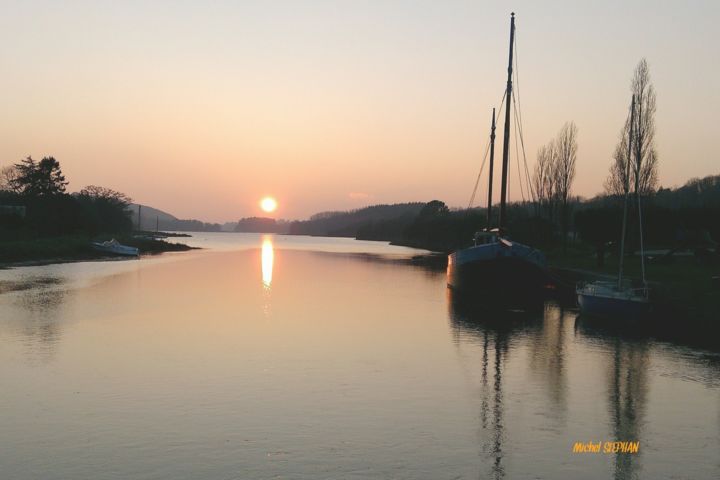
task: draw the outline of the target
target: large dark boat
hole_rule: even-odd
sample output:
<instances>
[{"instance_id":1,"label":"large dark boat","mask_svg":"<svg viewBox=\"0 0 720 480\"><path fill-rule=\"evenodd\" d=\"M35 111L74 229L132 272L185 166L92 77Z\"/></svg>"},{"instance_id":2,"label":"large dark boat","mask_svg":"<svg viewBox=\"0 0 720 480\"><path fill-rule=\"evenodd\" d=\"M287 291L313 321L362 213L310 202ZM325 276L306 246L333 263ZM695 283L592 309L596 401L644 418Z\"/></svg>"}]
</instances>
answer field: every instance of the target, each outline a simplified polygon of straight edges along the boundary
<instances>
[{"instance_id":1,"label":"large dark boat","mask_svg":"<svg viewBox=\"0 0 720 480\"><path fill-rule=\"evenodd\" d=\"M475 234L474 243L471 247L458 250L448 256L447 281L450 287L457 290L462 290L500 300L522 300L536 297L541 294L548 281L545 256L541 251L512 240L505 233L511 105L513 92L512 81L515 28L514 12L511 16L510 46L507 83L504 101L506 106L503 145L501 194L498 222L498 228L490 229L492 222L492 194L495 132L495 110L493 109L489 151L490 155L488 188L487 221L488 229Z\"/></svg>"},{"instance_id":2,"label":"large dark boat","mask_svg":"<svg viewBox=\"0 0 720 480\"><path fill-rule=\"evenodd\" d=\"M452 253L448 259L447 277L449 286L456 289L486 292L490 295L501 293L507 296L540 294L547 283L546 259L542 252L529 246L506 239L496 230L488 232L477 232L475 245Z\"/></svg>"}]
</instances>

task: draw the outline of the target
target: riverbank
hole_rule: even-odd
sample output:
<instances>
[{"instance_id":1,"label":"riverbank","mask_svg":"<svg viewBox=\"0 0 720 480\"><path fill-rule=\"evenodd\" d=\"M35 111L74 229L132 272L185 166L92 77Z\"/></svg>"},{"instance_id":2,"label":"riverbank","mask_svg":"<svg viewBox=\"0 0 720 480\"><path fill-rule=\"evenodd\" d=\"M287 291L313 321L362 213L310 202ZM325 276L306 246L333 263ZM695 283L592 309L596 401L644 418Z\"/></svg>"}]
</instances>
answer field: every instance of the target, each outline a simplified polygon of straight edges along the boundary
<instances>
[{"instance_id":1,"label":"riverbank","mask_svg":"<svg viewBox=\"0 0 720 480\"><path fill-rule=\"evenodd\" d=\"M84 235L67 236L8 241L0 241L0 268L7 268L20 266L37 265L83 261L112 260L122 258L94 250L91 244L92 238ZM188 251L196 248L180 243L173 243L148 237L138 238L128 235L118 235L117 240L122 244L138 248L141 255L149 255L167 252ZM99 240L110 239L104 237Z\"/></svg>"},{"instance_id":2,"label":"riverbank","mask_svg":"<svg viewBox=\"0 0 720 480\"><path fill-rule=\"evenodd\" d=\"M720 288L717 278L720 273L720 257L711 254L701 257L690 254L681 254L668 257L663 255L649 255L646 259L646 276L655 310L650 319L634 326L618 325L613 326L637 337L649 336L664 340L714 348L718 347L720 335ZM606 255L604 266L598 266L595 251L591 246L576 245L563 252L561 248L546 251L550 275L556 284L555 297L561 304L574 307L576 303L575 287L578 282L617 279L619 258L611 254ZM447 262L446 254L434 253L413 258L415 264L442 268ZM638 282L643 277L638 256L626 258L624 269L625 277ZM422 248L422 244L411 246Z\"/></svg>"},{"instance_id":3,"label":"riverbank","mask_svg":"<svg viewBox=\"0 0 720 480\"><path fill-rule=\"evenodd\" d=\"M693 255L667 256L647 256L645 272L653 305L653 314L648 320L637 325L634 333L650 335L663 340L678 341L697 345L717 347L720 330L720 289L714 279L720 269L718 255L699 257ZM619 261L616 256L607 256L603 266L598 266L596 257L592 249L575 248L565 254L558 252L548 252L548 258L551 274L556 278L563 293L574 297L574 285L579 281L617 279ZM627 257L624 266L624 277L637 281L643 279L639 257Z\"/></svg>"}]
</instances>

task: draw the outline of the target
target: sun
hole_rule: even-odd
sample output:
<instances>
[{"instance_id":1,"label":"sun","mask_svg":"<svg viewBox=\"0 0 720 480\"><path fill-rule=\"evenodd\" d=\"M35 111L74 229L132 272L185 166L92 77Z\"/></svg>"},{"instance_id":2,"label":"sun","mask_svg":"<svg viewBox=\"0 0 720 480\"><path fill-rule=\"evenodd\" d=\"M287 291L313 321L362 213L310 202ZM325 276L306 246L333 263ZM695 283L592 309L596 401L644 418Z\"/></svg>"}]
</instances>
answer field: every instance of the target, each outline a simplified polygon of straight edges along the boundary
<instances>
[{"instance_id":1,"label":"sun","mask_svg":"<svg viewBox=\"0 0 720 480\"><path fill-rule=\"evenodd\" d=\"M278 205L276 200L272 197L267 196L269 197L264 197L260 202L260 206L263 211L269 213L270 213L276 210Z\"/></svg>"}]
</instances>

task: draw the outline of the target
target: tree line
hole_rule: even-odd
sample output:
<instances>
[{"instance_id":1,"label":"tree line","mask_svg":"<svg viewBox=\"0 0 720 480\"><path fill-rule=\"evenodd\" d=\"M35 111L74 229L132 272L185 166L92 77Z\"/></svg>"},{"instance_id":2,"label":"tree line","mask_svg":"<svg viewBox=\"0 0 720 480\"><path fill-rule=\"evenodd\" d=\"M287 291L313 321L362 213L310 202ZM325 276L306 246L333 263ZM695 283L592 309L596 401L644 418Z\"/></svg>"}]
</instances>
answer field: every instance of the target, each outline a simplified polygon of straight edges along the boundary
<instances>
[{"instance_id":1,"label":"tree line","mask_svg":"<svg viewBox=\"0 0 720 480\"><path fill-rule=\"evenodd\" d=\"M634 116L628 116L621 129L604 187L606 195L622 198L629 194L638 202L640 198L652 196L657 188L658 178L657 172L658 156L655 145L655 128L656 96L646 59L642 59L638 64L632 77L630 90L634 99ZM563 249L567 247L569 226L572 216L572 210L577 201L572 198L572 185L575 177L577 158L577 128L573 122L568 122L562 128L556 138L538 150L532 184L532 188L535 194L537 214L559 228Z\"/></svg>"},{"instance_id":2,"label":"tree line","mask_svg":"<svg viewBox=\"0 0 720 480\"><path fill-rule=\"evenodd\" d=\"M29 156L17 163L0 170L0 205L24 207L24 216L21 209L11 210L11 214L0 215L0 239L19 240L40 237L79 234L95 235L101 233L116 233L132 231L132 222L127 208L132 200L123 193L105 187L90 185L73 194L68 194L66 190L68 183L63 173L59 162L53 156L45 157L38 161Z\"/></svg>"},{"instance_id":3,"label":"tree line","mask_svg":"<svg viewBox=\"0 0 720 480\"><path fill-rule=\"evenodd\" d=\"M567 247L570 238L578 238L603 250L609 244L617 244L621 233L622 207L626 197L635 205L643 198L643 229L650 244L661 244L671 247L713 247L715 238L720 238L720 176L692 180L678 189L658 188L658 155L655 143L656 94L651 79L647 61L643 58L634 69L629 89L634 99L635 115L627 117L622 124L604 185L604 194L585 201L573 195L572 189L578 163L578 129L573 121L566 122L555 137L539 149L530 187L535 201L513 203L508 206L507 230L514 239L542 248ZM331 212L314 215L309 221L294 223L290 233L306 233L318 235L342 235L374 240L388 240L400 244L440 251L450 251L468 246L477 230L495 226L487 225L486 208L451 210L439 199L423 204L416 204L402 213L387 205L371 207L354 212ZM636 208L631 208L631 224L638 223Z\"/></svg>"}]
</instances>

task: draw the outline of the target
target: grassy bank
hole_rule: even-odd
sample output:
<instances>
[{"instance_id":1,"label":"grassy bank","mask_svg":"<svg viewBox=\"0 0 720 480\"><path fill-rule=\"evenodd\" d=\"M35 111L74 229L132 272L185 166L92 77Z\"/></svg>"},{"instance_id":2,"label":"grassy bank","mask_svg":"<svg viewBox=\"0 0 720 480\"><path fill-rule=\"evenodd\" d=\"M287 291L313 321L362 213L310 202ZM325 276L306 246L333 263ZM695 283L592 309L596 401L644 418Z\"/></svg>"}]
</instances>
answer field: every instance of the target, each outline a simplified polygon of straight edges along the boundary
<instances>
[{"instance_id":1,"label":"grassy bank","mask_svg":"<svg viewBox=\"0 0 720 480\"><path fill-rule=\"evenodd\" d=\"M0 241L0 266L10 266L26 264L36 264L57 263L73 261L105 259L113 256L97 251L92 248L91 241L101 241L112 238L108 236L93 238L83 235L70 235L56 237L6 241ZM135 238L129 235L121 235L116 237L120 243L138 248L141 254L153 254L172 251L185 251L194 248L183 244L166 242L167 241L143 238Z\"/></svg>"},{"instance_id":2,"label":"grassy bank","mask_svg":"<svg viewBox=\"0 0 720 480\"><path fill-rule=\"evenodd\" d=\"M698 308L704 305L720 308L720 297L717 286L713 284L712 277L720 272L720 259L715 255L700 257L693 255L680 255L668 257L648 255L645 264L645 277L655 292L655 301L665 301L673 303L682 299L684 304L697 304ZM576 272L582 276L591 276L617 278L619 262L617 255L607 255L603 266L598 266L593 250L575 247L564 254L560 251L546 252L549 264L557 271ZM637 281L641 281L642 275L639 255L625 258L624 265L624 276Z\"/></svg>"},{"instance_id":3,"label":"grassy bank","mask_svg":"<svg viewBox=\"0 0 720 480\"><path fill-rule=\"evenodd\" d=\"M651 296L654 306L654 314L649 321L637 326L635 333L641 336L654 336L661 339L717 348L720 344L720 292L720 286L713 277L720 275L720 256L711 254L701 257L686 254L669 257L650 255L646 258L646 277L651 289ZM544 249L551 274L558 284L558 300L568 305L576 305L575 286L578 281L608 280L617 279L619 262L618 256L611 253L606 255L604 265L598 266L595 247L578 243L570 247L564 252L562 248ZM639 256L626 257L624 264L624 276L638 283L642 277ZM417 256L414 262L421 264L444 265L447 259L444 254ZM402 245L423 248L429 247L423 243L397 242Z\"/></svg>"},{"instance_id":4,"label":"grassy bank","mask_svg":"<svg viewBox=\"0 0 720 480\"><path fill-rule=\"evenodd\" d=\"M682 255L667 257L650 255L646 260L645 268L646 278L651 289L651 296L654 306L654 313L651 319L642 326L645 331L660 338L712 345L718 345L717 337L720 332L720 288L712 278L720 273L720 259L716 254L700 257L693 255ZM580 246L569 249L566 254L559 250L546 252L552 273L560 278L567 288L580 280L594 280L600 278L617 278L619 261L617 255L607 255L604 266L599 266L593 249ZM640 281L642 275L639 256L625 258L624 275L634 281Z\"/></svg>"}]
</instances>

